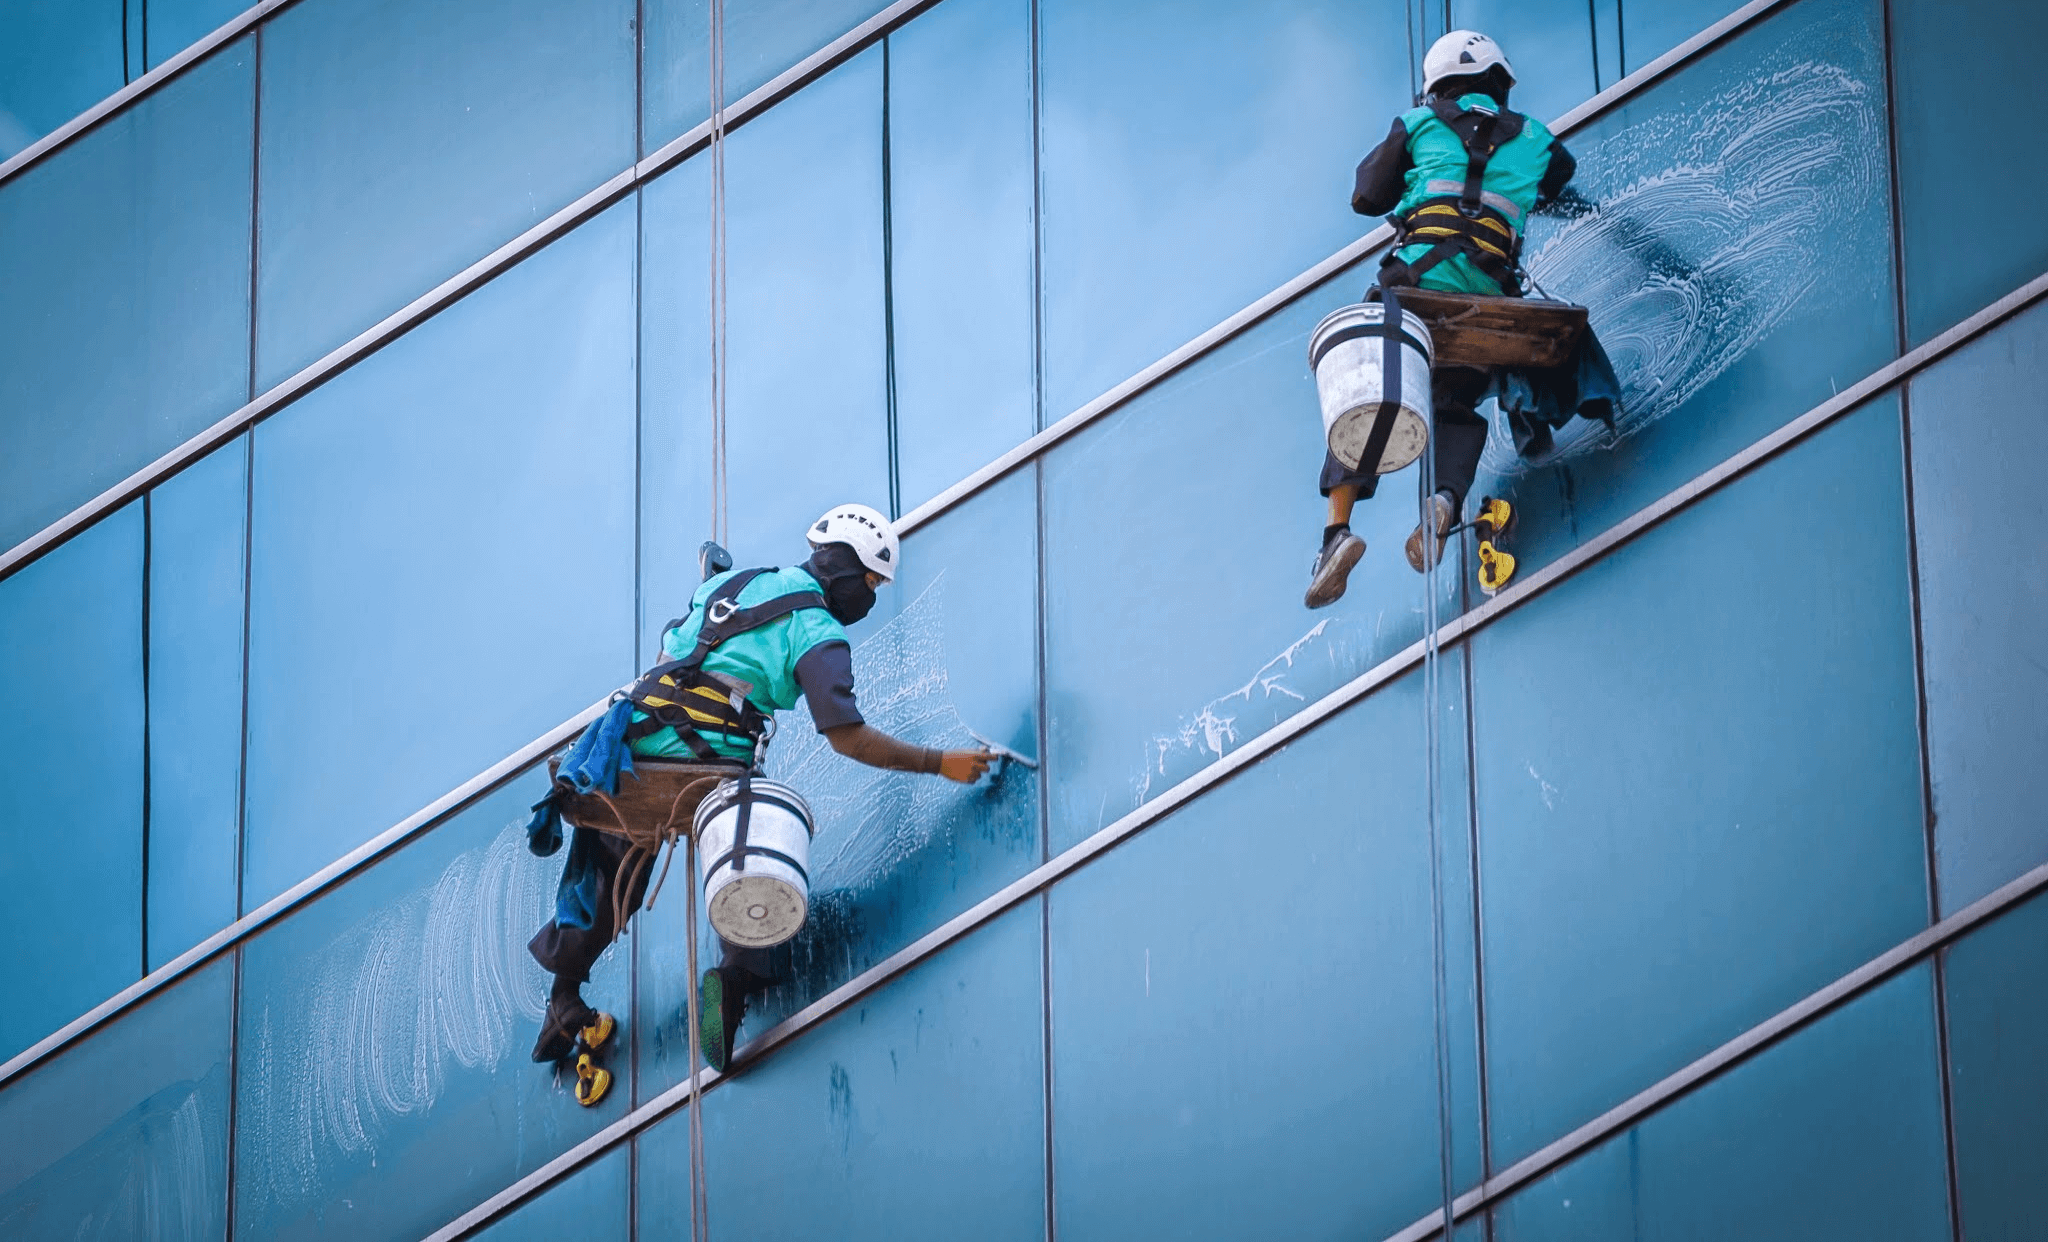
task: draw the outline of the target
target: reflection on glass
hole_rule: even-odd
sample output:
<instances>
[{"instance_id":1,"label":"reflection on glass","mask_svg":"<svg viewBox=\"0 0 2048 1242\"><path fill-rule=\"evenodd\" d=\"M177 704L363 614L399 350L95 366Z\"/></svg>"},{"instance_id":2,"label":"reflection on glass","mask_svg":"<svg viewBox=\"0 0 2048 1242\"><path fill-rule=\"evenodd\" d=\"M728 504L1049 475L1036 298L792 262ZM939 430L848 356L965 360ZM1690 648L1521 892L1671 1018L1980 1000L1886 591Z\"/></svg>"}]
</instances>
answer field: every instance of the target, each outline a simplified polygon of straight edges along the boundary
<instances>
[{"instance_id":1,"label":"reflection on glass","mask_svg":"<svg viewBox=\"0 0 2048 1242\"><path fill-rule=\"evenodd\" d=\"M2048 577L2018 566L2003 544L2011 531L2030 529L2048 514L2035 467L2048 447L2048 425L2023 411L2036 408L2048 342L2048 308L2038 307L1919 375L1911 385L1913 495L1938 889L1942 914L1953 913L2048 858L2031 778L2048 746L2048 715L2041 712L2043 676L2038 659L2041 622L2048 614Z\"/></svg>"},{"instance_id":2,"label":"reflection on glass","mask_svg":"<svg viewBox=\"0 0 2048 1242\"><path fill-rule=\"evenodd\" d=\"M263 47L257 387L267 388L306 366L626 167L633 157L634 5L631 0L328 0L286 8L266 22Z\"/></svg>"},{"instance_id":3,"label":"reflection on glass","mask_svg":"<svg viewBox=\"0 0 2048 1242\"><path fill-rule=\"evenodd\" d=\"M547 788L546 772L536 769L255 939L244 951L237 1095L235 1210L238 1232L257 1237L420 1237L593 1132L614 1113L578 1107L569 1088L574 1078L528 1059L549 984L526 950L526 940L552 909L561 860L531 856L525 834L528 807ZM599 965L586 997L607 1012L624 1013L630 987L625 954L616 947ZM630 1094L630 1066L613 1061L618 1099Z\"/></svg>"},{"instance_id":4,"label":"reflection on glass","mask_svg":"<svg viewBox=\"0 0 2048 1242\"><path fill-rule=\"evenodd\" d=\"M1026 0L948 0L889 39L890 252L898 474L902 510L908 511L1030 435L1034 428L1033 265L1034 229L1030 2Z\"/></svg>"},{"instance_id":5,"label":"reflection on glass","mask_svg":"<svg viewBox=\"0 0 2048 1242\"><path fill-rule=\"evenodd\" d=\"M247 397L249 265L254 56L245 37L0 188L0 444L0 548L13 547L233 411ZM8 40L0 33L0 85L13 80L4 67ZM48 5L48 12L83 11L84 5Z\"/></svg>"},{"instance_id":6,"label":"reflection on glass","mask_svg":"<svg viewBox=\"0 0 2048 1242\"><path fill-rule=\"evenodd\" d=\"M1624 72L1635 72L1742 6L1736 0L1635 0L1634 4L1624 0L1619 6L1621 14Z\"/></svg>"},{"instance_id":7,"label":"reflection on glass","mask_svg":"<svg viewBox=\"0 0 2048 1242\"><path fill-rule=\"evenodd\" d=\"M257 905L401 820L632 677L634 401L633 205L621 203L256 428L254 458L245 906Z\"/></svg>"},{"instance_id":8,"label":"reflection on glass","mask_svg":"<svg viewBox=\"0 0 2048 1242\"><path fill-rule=\"evenodd\" d=\"M1051 995L1057 1209L1062 1237L1387 1237L1440 1203L1439 1106L1434 1037L1433 943L1421 677L1407 676L1057 885L1051 896ZM1438 711L1450 738L1444 835L1450 941L1447 952L1455 1090L1451 1125L1461 1187L1477 1180L1480 1153L1461 687L1452 653Z\"/></svg>"},{"instance_id":9,"label":"reflection on glass","mask_svg":"<svg viewBox=\"0 0 2048 1242\"><path fill-rule=\"evenodd\" d=\"M1949 950L1945 961L1946 1013L1957 1190L1966 1238L2023 1240L2039 1229L2039 1194L2044 1152L2048 1152L2048 1114L2038 1104L2048 1093L2048 1063L2038 1053L2048 1039L2048 994L2037 985L2048 967L2048 899L2036 898L1972 933Z\"/></svg>"},{"instance_id":10,"label":"reflection on glass","mask_svg":"<svg viewBox=\"0 0 2048 1242\"><path fill-rule=\"evenodd\" d=\"M1352 169L1411 100L1411 70L1402 0L1272 0L1252 6L1231 0L1046 0L1040 5L1045 259L1045 415L1048 422L1069 413L1376 226L1349 208Z\"/></svg>"},{"instance_id":11,"label":"reflection on glass","mask_svg":"<svg viewBox=\"0 0 2048 1242\"><path fill-rule=\"evenodd\" d=\"M1045 1183L1039 908L1029 902L978 931L706 1096L704 1126L713 1234L876 1242L1042 1239ZM663 1202L687 1201L687 1178L670 1164L643 1169L642 1195L659 1182ZM680 1114L664 1126L686 1125Z\"/></svg>"},{"instance_id":12,"label":"reflection on glass","mask_svg":"<svg viewBox=\"0 0 2048 1242\"><path fill-rule=\"evenodd\" d=\"M153 69L236 17L250 6L244 0L143 0L131 5L131 23L137 28L131 38L131 54L148 69Z\"/></svg>"},{"instance_id":13,"label":"reflection on glass","mask_svg":"<svg viewBox=\"0 0 2048 1242\"><path fill-rule=\"evenodd\" d=\"M220 959L30 1072L0 1094L0 1235L25 1242L128 1242L132 1239L220 1239L226 1228L231 959Z\"/></svg>"},{"instance_id":14,"label":"reflection on glass","mask_svg":"<svg viewBox=\"0 0 2048 1242\"><path fill-rule=\"evenodd\" d=\"M122 60L122 10L121 6L38 3L11 3L0 9L0 160L5 160L120 88L126 80Z\"/></svg>"},{"instance_id":15,"label":"reflection on glass","mask_svg":"<svg viewBox=\"0 0 2048 1242\"><path fill-rule=\"evenodd\" d=\"M1451 0L1449 24L1454 29L1477 29L1496 39L1516 69L1517 79L1509 98L1510 107L1549 123L1598 91L1595 68L1604 71L1604 83L1611 84L1618 76L1610 49L1600 49L1608 63L1597 64L1592 12L1584 0Z\"/></svg>"},{"instance_id":16,"label":"reflection on glass","mask_svg":"<svg viewBox=\"0 0 2048 1242\"><path fill-rule=\"evenodd\" d=\"M1343 600L1313 614L1300 603L1326 515L1315 481L1326 450L1307 353L1308 333L1325 313L1360 296L1370 274L1354 268L1052 450L1045 458L1047 565L1047 686L1054 802L1052 849L1064 849L1408 645L1422 634L1422 581L1407 565L1400 547L1416 521L1416 468L1388 475L1374 500L1361 502L1351 525L1369 544ZM1445 618L1455 614L1462 576L1448 559L1439 577Z\"/></svg>"},{"instance_id":17,"label":"reflection on glass","mask_svg":"<svg viewBox=\"0 0 2048 1242\"><path fill-rule=\"evenodd\" d=\"M149 506L149 754L148 967L158 967L236 919L241 747L247 437L233 441L151 491Z\"/></svg>"},{"instance_id":18,"label":"reflection on glass","mask_svg":"<svg viewBox=\"0 0 2048 1242\"><path fill-rule=\"evenodd\" d=\"M849 31L888 5L886 0L749 0L725 7L725 61L726 103L733 103ZM645 103L645 148L651 151L709 117L709 44L707 7L703 0L646 0Z\"/></svg>"},{"instance_id":19,"label":"reflection on glass","mask_svg":"<svg viewBox=\"0 0 2048 1242\"><path fill-rule=\"evenodd\" d=\"M1497 1165L1517 1160L1920 930L1928 907L1897 403L1877 401L1483 629L1473 639L1474 714L1492 1141ZM1858 512L1853 527L1828 515Z\"/></svg>"},{"instance_id":20,"label":"reflection on glass","mask_svg":"<svg viewBox=\"0 0 2048 1242\"><path fill-rule=\"evenodd\" d=\"M1875 0L1809 0L1774 17L1572 136L1580 203L1532 222L1526 264L1543 291L1586 306L1623 386L1623 411L1611 435L1599 423L1574 422L1558 434L1555 451L1537 463L1519 460L1498 420L1480 477L1513 497L1522 511L1518 551L1530 570L1677 487L1867 374L1895 352L1881 15Z\"/></svg>"},{"instance_id":21,"label":"reflection on glass","mask_svg":"<svg viewBox=\"0 0 2048 1242\"><path fill-rule=\"evenodd\" d=\"M135 502L0 583L0 747L20 764L20 776L0 786L0 885L36 910L11 921L0 985L9 1000L0 1010L0 1059L11 1057L135 980L141 971L144 709L142 645L144 541L142 506ZM61 879L62 898L48 898L53 879Z\"/></svg>"},{"instance_id":22,"label":"reflection on glass","mask_svg":"<svg viewBox=\"0 0 2048 1242\"><path fill-rule=\"evenodd\" d=\"M756 1002L741 1033L743 1042L985 897L1040 861L1038 774L1016 765L970 789L923 774L902 774L866 767L833 753L801 706L782 715L766 757L767 773L801 791L816 817L809 922L788 951L789 981ZM903 545L903 577L884 592L874 615L853 630L856 696L869 723L914 744L950 748L973 747L975 732L1026 755L1036 755L1034 485L1029 471L1020 473L910 536ZM688 1076L684 1012L689 984L683 894L671 887L641 921L649 930L640 951L643 1060L651 1092ZM716 943L700 928L700 968L712 964Z\"/></svg>"},{"instance_id":23,"label":"reflection on glass","mask_svg":"<svg viewBox=\"0 0 2048 1242\"><path fill-rule=\"evenodd\" d=\"M1862 1242L1868 1238L1934 1240L1950 1238L1940 1082L1930 975L1923 964L1711 1082L1519 1193L1494 1215L1500 1242L1620 1242L1653 1238L1735 1238Z\"/></svg>"},{"instance_id":24,"label":"reflection on glass","mask_svg":"<svg viewBox=\"0 0 2048 1242\"><path fill-rule=\"evenodd\" d=\"M558 1183L502 1220L474 1235L480 1242L558 1242L567 1237L584 1242L624 1241L629 1237L628 1216L631 1202L629 1146L621 1146ZM650 1232L650 1236L673 1238L684 1236L675 1228L675 1219L687 1220L687 1211L677 1218L662 1220L659 1232ZM479 1200L490 1190L479 1186L476 1193Z\"/></svg>"}]
</instances>

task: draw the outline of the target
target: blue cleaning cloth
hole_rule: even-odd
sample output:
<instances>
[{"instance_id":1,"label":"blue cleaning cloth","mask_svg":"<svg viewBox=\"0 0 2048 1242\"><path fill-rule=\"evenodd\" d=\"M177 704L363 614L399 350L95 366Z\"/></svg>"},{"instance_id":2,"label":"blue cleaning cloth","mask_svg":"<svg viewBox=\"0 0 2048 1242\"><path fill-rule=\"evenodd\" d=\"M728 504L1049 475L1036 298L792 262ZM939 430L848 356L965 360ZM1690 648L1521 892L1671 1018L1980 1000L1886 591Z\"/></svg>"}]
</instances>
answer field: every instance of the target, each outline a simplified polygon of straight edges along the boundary
<instances>
[{"instance_id":1,"label":"blue cleaning cloth","mask_svg":"<svg viewBox=\"0 0 2048 1242\"><path fill-rule=\"evenodd\" d=\"M589 846L597 834L580 828L573 834L562 877L558 885L555 922L560 927L588 928L593 925L598 896L600 874L598 862L592 858Z\"/></svg>"},{"instance_id":2,"label":"blue cleaning cloth","mask_svg":"<svg viewBox=\"0 0 2048 1242\"><path fill-rule=\"evenodd\" d=\"M527 829L530 852L539 857L551 856L560 849L563 839L561 810L558 804L559 787L551 787L549 793L532 807L533 814Z\"/></svg>"},{"instance_id":3,"label":"blue cleaning cloth","mask_svg":"<svg viewBox=\"0 0 2048 1242\"><path fill-rule=\"evenodd\" d=\"M634 709L630 700L622 698L613 703L602 717L584 730L560 766L555 779L584 795L600 789L607 794L616 794L619 772L633 772L632 756L624 738Z\"/></svg>"},{"instance_id":4,"label":"blue cleaning cloth","mask_svg":"<svg viewBox=\"0 0 2048 1242\"><path fill-rule=\"evenodd\" d=\"M1606 353L1589 325L1578 341L1570 357L1557 368L1506 371L1498 380L1496 396L1509 425L1517 451L1522 457L1536 457L1549 451L1553 442L1552 432L1576 416L1611 423L1621 410L1621 387Z\"/></svg>"}]
</instances>

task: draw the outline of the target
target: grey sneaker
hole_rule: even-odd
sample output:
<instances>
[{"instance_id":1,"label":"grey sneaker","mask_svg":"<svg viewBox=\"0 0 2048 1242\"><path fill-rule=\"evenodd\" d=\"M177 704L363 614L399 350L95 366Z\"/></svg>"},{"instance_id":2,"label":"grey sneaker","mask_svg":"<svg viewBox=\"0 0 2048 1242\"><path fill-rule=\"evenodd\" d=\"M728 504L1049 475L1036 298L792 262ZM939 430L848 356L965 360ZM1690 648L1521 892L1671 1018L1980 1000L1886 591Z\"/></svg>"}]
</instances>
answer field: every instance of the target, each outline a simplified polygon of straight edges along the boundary
<instances>
[{"instance_id":1,"label":"grey sneaker","mask_svg":"<svg viewBox=\"0 0 2048 1242\"><path fill-rule=\"evenodd\" d=\"M1406 560L1417 573L1427 572L1442 554L1450 529L1456 524L1457 512L1450 495L1440 491L1430 496L1425 504L1425 515L1405 543ZM1434 548L1427 565L1424 559L1424 522L1433 521L1435 526Z\"/></svg>"},{"instance_id":2,"label":"grey sneaker","mask_svg":"<svg viewBox=\"0 0 2048 1242\"><path fill-rule=\"evenodd\" d=\"M1326 539L1312 567L1311 582L1303 600L1307 608L1316 609L1331 605L1345 593L1349 574L1366 550L1365 541L1341 525L1326 532Z\"/></svg>"}]
</instances>

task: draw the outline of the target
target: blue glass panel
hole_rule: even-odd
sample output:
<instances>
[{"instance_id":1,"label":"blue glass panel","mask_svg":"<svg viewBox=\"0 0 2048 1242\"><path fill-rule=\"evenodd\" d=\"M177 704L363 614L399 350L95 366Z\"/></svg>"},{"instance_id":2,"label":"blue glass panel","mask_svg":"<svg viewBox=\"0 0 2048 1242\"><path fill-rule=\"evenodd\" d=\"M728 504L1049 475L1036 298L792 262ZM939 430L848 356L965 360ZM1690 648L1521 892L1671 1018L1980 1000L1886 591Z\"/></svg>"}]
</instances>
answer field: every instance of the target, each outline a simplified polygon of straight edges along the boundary
<instances>
[{"instance_id":1,"label":"blue glass panel","mask_svg":"<svg viewBox=\"0 0 2048 1242\"><path fill-rule=\"evenodd\" d=\"M1400 549L1415 520L1416 470L1386 477L1376 500L1361 503L1351 524L1370 544L1340 603L1312 614L1300 602L1326 517L1315 481L1326 449L1307 354L1308 334L1322 315L1360 294L1369 276L1354 268L1053 450L1045 459L1047 566L1047 682L1054 802L1052 848L1062 850L1410 643L1422 633L1422 586ZM1441 580L1448 616L1460 587L1447 561Z\"/></svg>"},{"instance_id":2,"label":"blue glass panel","mask_svg":"<svg viewBox=\"0 0 2048 1242\"><path fill-rule=\"evenodd\" d=\"M146 67L153 69L234 18L251 6L244 0L137 0L129 0L132 6L142 10L141 33L142 48L134 49L139 56L146 56Z\"/></svg>"},{"instance_id":3,"label":"blue glass panel","mask_svg":"<svg viewBox=\"0 0 2048 1242\"><path fill-rule=\"evenodd\" d=\"M2048 674L2039 663L2040 634L2048 616L2048 579L2030 553L2016 562L2004 551L2014 532L2034 528L2048 513L2031 466L2048 447L2048 429L2035 414L2048 348L2048 308L2036 308L1921 374L1911 385L1912 456L1929 754L1933 790L1938 890L1944 913L1959 909L2048 858L2048 839L2030 778L2048 747L2048 718L2041 710Z\"/></svg>"},{"instance_id":4,"label":"blue glass panel","mask_svg":"<svg viewBox=\"0 0 2048 1242\"><path fill-rule=\"evenodd\" d=\"M1738 1238L1760 1242L1945 1242L1950 1238L1940 1078L1930 975L1924 964L1711 1082L1522 1192L1496 1214L1496 1236L1503 1242L1662 1242Z\"/></svg>"},{"instance_id":5,"label":"blue glass panel","mask_svg":"<svg viewBox=\"0 0 2048 1242\"><path fill-rule=\"evenodd\" d=\"M226 1234L229 1071L233 962L223 958L70 1048L0 1093L0 1233L19 1242L128 1242L132 1239L219 1239Z\"/></svg>"},{"instance_id":6,"label":"blue glass panel","mask_svg":"<svg viewBox=\"0 0 2048 1242\"><path fill-rule=\"evenodd\" d=\"M817 819L810 922L791 950L792 979L756 1004L743 1034L758 1033L1017 877L1040 860L1037 774L1014 767L970 790L930 775L889 773L834 755L802 706L781 716L777 738L767 753L768 773L803 792ZM1030 756L1036 753L1034 479L1024 470L907 538L899 583L883 590L875 614L853 630L856 694L870 724L921 745L971 747L974 731ZM643 1065L652 1091L688 1077L685 1011L689 981L684 894L672 888L642 920L640 1004ZM706 927L702 943L707 967L716 949Z\"/></svg>"},{"instance_id":7,"label":"blue glass panel","mask_svg":"<svg viewBox=\"0 0 2048 1242\"><path fill-rule=\"evenodd\" d=\"M10 1002L0 1009L0 1059L11 1057L137 978L140 973L144 738L142 652L144 539L141 506L133 503L0 584L0 751L25 764L20 777L0 785L0 888L45 909L10 923L6 969L0 978ZM62 877L61 896L51 896L51 878Z\"/></svg>"},{"instance_id":8,"label":"blue glass panel","mask_svg":"<svg viewBox=\"0 0 2048 1242\"><path fill-rule=\"evenodd\" d=\"M245 437L228 444L150 493L148 714L149 718L148 965L152 970L236 919L241 754L245 544L248 445Z\"/></svg>"},{"instance_id":9,"label":"blue glass panel","mask_svg":"<svg viewBox=\"0 0 2048 1242\"><path fill-rule=\"evenodd\" d=\"M2048 1041L2048 996L2038 984L2048 970L2048 900L2037 898L1975 932L1949 950L1945 964L1948 1043L1958 1196L1965 1236L1976 1242L2023 1242L2039 1235L2041 1217L2040 1190L2048 1164L2048 1063L2040 1053Z\"/></svg>"},{"instance_id":10,"label":"blue glass panel","mask_svg":"<svg viewBox=\"0 0 2048 1242\"><path fill-rule=\"evenodd\" d=\"M1482 630L1474 639L1475 717L1491 1127L1499 1164L1525 1155L1895 944L1924 925L1928 906L1897 404L1887 397L1863 409Z\"/></svg>"},{"instance_id":11,"label":"blue glass panel","mask_svg":"<svg viewBox=\"0 0 2048 1242\"><path fill-rule=\"evenodd\" d=\"M252 941L244 951L237 1079L235 1214L238 1237L421 1237L618 1117L632 1083L626 1058L613 1058L614 1095L592 1110L573 1102L573 1077L529 1060L549 981L526 950L527 937L551 915L561 858L535 859L526 848L527 807L547 788L544 770L529 773ZM599 964L585 999L608 1012L624 1013L630 985L622 951L616 947Z\"/></svg>"},{"instance_id":12,"label":"blue glass panel","mask_svg":"<svg viewBox=\"0 0 2048 1242\"><path fill-rule=\"evenodd\" d=\"M1548 123L1598 91L1595 39L1590 6L1581 0L1450 0L1451 25L1455 28L1480 30L1495 38L1517 70L1517 82L1510 95L1510 106ZM1608 83L1616 79L1615 66L1610 63L1597 66L1605 70Z\"/></svg>"},{"instance_id":13,"label":"blue glass panel","mask_svg":"<svg viewBox=\"0 0 2048 1242\"><path fill-rule=\"evenodd\" d=\"M234 410L247 397L248 277L253 55L244 39L0 188L0 439L0 547L12 547Z\"/></svg>"},{"instance_id":14,"label":"blue glass panel","mask_svg":"<svg viewBox=\"0 0 2048 1242\"><path fill-rule=\"evenodd\" d=\"M1046 419L1063 416L1378 225L1349 211L1353 168L1411 101L1411 67L1400 0L1277 0L1250 6L1232 0L1044 0L1041 12Z\"/></svg>"},{"instance_id":15,"label":"blue glass panel","mask_svg":"<svg viewBox=\"0 0 2048 1242\"><path fill-rule=\"evenodd\" d=\"M889 39L890 255L898 468L901 508L909 510L1030 435L1034 427L1031 9L1029 0L950 0Z\"/></svg>"},{"instance_id":16,"label":"blue glass panel","mask_svg":"<svg viewBox=\"0 0 2048 1242\"><path fill-rule=\"evenodd\" d=\"M634 438L633 211L630 202L612 209L262 425L255 431L245 909L261 903L580 710L632 675Z\"/></svg>"},{"instance_id":17,"label":"blue glass panel","mask_svg":"<svg viewBox=\"0 0 2048 1242\"><path fill-rule=\"evenodd\" d=\"M1039 1238L1044 1236L1044 1127L1039 906L1027 902L706 1095L704 1143L712 1234L770 1241L833 1238L844 1242ZM675 1236L688 1216L687 1117L679 1113L651 1132L640 1157L642 1236Z\"/></svg>"},{"instance_id":18,"label":"blue glass panel","mask_svg":"<svg viewBox=\"0 0 2048 1242\"><path fill-rule=\"evenodd\" d=\"M263 35L262 169L257 383L269 388L628 166L633 156L634 6L631 0L333 0L289 8L268 21Z\"/></svg>"},{"instance_id":19,"label":"blue glass panel","mask_svg":"<svg viewBox=\"0 0 2048 1242\"><path fill-rule=\"evenodd\" d=\"M744 564L793 564L808 554L802 537L809 523L829 505L853 499L887 509L888 467L881 211L881 48L869 50L734 134L728 154L729 341L728 451L732 525L727 545ZM643 424L644 550L649 637L697 582L694 552L709 532L710 470L707 182L696 161L648 187L644 205Z\"/></svg>"},{"instance_id":20,"label":"blue glass panel","mask_svg":"<svg viewBox=\"0 0 2048 1242\"><path fill-rule=\"evenodd\" d=\"M1623 410L1616 435L1578 420L1559 432L1555 451L1532 463L1516 459L1504 427L1497 426L1482 466L1480 487L1507 491L1523 509L1518 551L1529 571L1695 477L1885 363L1895 352L1880 5L1874 0L1811 0L1784 10L1570 138L1580 166L1574 188L1597 209L1571 220L1539 218L1531 228L1528 265L1553 295L1585 304L1621 379Z\"/></svg>"},{"instance_id":21,"label":"blue glass panel","mask_svg":"<svg viewBox=\"0 0 2048 1242\"><path fill-rule=\"evenodd\" d=\"M735 102L842 35L887 6L887 0L736 0L725 6L725 74L727 103ZM703 0L646 0L645 147L651 151L709 117L709 44L707 7Z\"/></svg>"},{"instance_id":22,"label":"blue glass panel","mask_svg":"<svg viewBox=\"0 0 2048 1242\"><path fill-rule=\"evenodd\" d=\"M631 1200L629 1147L622 1146L576 1172L506 1218L474 1235L481 1242L559 1242L566 1238L625 1241L629 1236L629 1216ZM672 1222L664 1221L659 1237L680 1237ZM475 1197L481 1200L491 1189L477 1186Z\"/></svg>"},{"instance_id":23,"label":"blue glass panel","mask_svg":"<svg viewBox=\"0 0 2048 1242\"><path fill-rule=\"evenodd\" d=\"M1623 0L1620 6L1622 23L1622 48L1626 72L1634 72L1741 7L1739 0Z\"/></svg>"},{"instance_id":24,"label":"blue glass panel","mask_svg":"<svg viewBox=\"0 0 2048 1242\"><path fill-rule=\"evenodd\" d=\"M1395 1232L1440 1204L1439 1109L1434 1040L1433 935L1421 677L1407 676L1058 885L1051 900L1055 1187L1061 1236L1211 1238L1379 1238ZM1462 685L1451 653L1440 708L1450 762L1443 788L1457 792L1444 817L1455 1094L1452 1127L1462 1185L1477 1179L1479 1148Z\"/></svg>"},{"instance_id":25,"label":"blue glass panel","mask_svg":"<svg viewBox=\"0 0 2048 1242\"><path fill-rule=\"evenodd\" d=\"M6 159L122 87L124 82L122 6L106 3L87 5L70 0L5 0L0 5L0 160Z\"/></svg>"},{"instance_id":26,"label":"blue glass panel","mask_svg":"<svg viewBox=\"0 0 2048 1242\"><path fill-rule=\"evenodd\" d=\"M2022 229L1992 245L1960 244L1952 220L1961 189L1993 181L2014 202L2038 201L2048 190L2048 173L2037 159L2012 159L2012 134L1984 114L1986 35L2008 46L2033 46L2048 36L2048 9L2030 0L1895 0L1891 16L1897 79L1898 153L1908 327L1912 344L1924 341L2048 269L2048 230Z\"/></svg>"}]
</instances>

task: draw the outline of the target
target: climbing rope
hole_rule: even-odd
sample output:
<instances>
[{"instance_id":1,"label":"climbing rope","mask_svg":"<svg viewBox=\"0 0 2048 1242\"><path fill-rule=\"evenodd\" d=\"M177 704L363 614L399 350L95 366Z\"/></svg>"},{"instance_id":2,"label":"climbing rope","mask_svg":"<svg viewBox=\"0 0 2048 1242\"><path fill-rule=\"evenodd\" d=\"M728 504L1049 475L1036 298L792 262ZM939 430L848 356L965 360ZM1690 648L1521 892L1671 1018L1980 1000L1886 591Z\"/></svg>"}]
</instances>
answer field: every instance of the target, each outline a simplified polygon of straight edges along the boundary
<instances>
[{"instance_id":1,"label":"climbing rope","mask_svg":"<svg viewBox=\"0 0 2048 1242\"><path fill-rule=\"evenodd\" d=\"M708 0L709 77L709 295L712 539L721 545L729 544L729 488L727 472L727 333L725 137L725 33L723 0ZM708 1195L702 1114L703 1088L700 1061L700 988L697 842L693 831L686 834L689 877L686 923L688 994L686 1009L691 1091L688 1107L688 1136L690 1151L691 1237L696 1242L708 1239Z\"/></svg>"},{"instance_id":2,"label":"climbing rope","mask_svg":"<svg viewBox=\"0 0 2048 1242\"><path fill-rule=\"evenodd\" d=\"M1449 1039L1449 1007L1443 863L1444 854L1440 799L1441 777L1440 717L1441 695L1438 570L1444 554L1438 550L1434 501L1438 489L1434 461L1435 435L1430 437L1421 454L1420 505L1424 575L1424 609L1423 694L1426 795L1431 894L1433 990L1433 1044L1438 1097L1442 1237L1451 1239L1455 1191L1452 1126L1452 1096ZM1396 296L1386 297L1385 314L1400 317Z\"/></svg>"}]
</instances>

